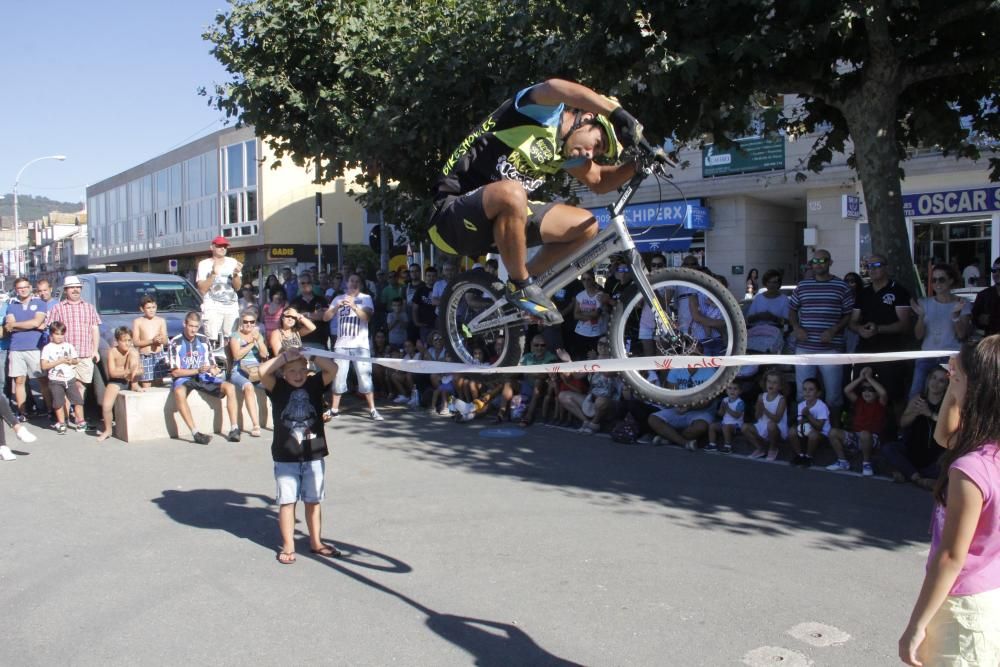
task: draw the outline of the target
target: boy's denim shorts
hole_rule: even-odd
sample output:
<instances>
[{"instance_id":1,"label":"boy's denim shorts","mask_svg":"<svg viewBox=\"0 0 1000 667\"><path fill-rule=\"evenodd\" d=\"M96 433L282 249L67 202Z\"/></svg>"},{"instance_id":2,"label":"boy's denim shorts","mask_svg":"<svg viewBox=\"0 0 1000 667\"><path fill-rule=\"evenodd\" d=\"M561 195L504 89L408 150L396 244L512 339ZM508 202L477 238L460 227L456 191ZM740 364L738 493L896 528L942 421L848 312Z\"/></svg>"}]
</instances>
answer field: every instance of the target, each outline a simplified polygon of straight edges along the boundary
<instances>
[{"instance_id":1,"label":"boy's denim shorts","mask_svg":"<svg viewBox=\"0 0 1000 667\"><path fill-rule=\"evenodd\" d=\"M320 503L325 497L325 459L304 462L274 462L274 473L277 487L276 498L276 504L281 505L292 504L300 500L307 503Z\"/></svg>"}]
</instances>

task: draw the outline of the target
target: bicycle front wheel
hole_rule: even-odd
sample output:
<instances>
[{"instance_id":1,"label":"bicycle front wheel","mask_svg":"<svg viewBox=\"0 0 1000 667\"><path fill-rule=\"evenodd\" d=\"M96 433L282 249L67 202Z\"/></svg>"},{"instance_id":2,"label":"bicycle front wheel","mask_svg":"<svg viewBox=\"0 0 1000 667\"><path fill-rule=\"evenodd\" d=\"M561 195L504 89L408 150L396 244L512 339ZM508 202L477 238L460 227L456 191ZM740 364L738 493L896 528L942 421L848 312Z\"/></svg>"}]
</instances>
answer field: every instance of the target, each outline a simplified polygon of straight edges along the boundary
<instances>
[{"instance_id":1,"label":"bicycle front wheel","mask_svg":"<svg viewBox=\"0 0 1000 667\"><path fill-rule=\"evenodd\" d=\"M652 310L641 291L637 290L625 296L616 307L610 333L613 357L620 358L651 356L697 356L720 357L745 354L747 338L746 324L738 304L727 288L707 274L689 269L671 268L652 273L649 279L675 330L669 334L656 331ZM625 372L621 374L637 394L647 399L669 406L688 406L702 403L722 393L739 371L737 366L704 367L690 368L684 367ZM696 322L696 316L706 323Z\"/></svg>"}]
</instances>

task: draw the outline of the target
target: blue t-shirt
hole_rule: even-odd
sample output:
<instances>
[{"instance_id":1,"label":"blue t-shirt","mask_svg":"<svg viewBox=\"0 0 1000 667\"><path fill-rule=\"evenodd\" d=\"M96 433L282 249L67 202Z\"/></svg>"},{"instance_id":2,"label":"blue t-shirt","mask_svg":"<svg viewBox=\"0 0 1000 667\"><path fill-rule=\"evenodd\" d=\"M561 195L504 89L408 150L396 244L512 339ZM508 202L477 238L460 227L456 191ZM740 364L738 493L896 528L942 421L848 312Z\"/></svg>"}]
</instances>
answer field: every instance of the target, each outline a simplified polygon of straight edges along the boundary
<instances>
[{"instance_id":1,"label":"blue t-shirt","mask_svg":"<svg viewBox=\"0 0 1000 667\"><path fill-rule=\"evenodd\" d=\"M46 329L42 331L42 335L38 345L39 349L41 349L50 342L49 330L46 326ZM46 315L60 302L57 298L52 298L47 301L40 299L39 300L46 305Z\"/></svg>"},{"instance_id":2,"label":"blue t-shirt","mask_svg":"<svg viewBox=\"0 0 1000 667\"><path fill-rule=\"evenodd\" d=\"M48 311L45 303L39 299L31 297L26 305L15 299L8 302L6 315L13 315L16 322L23 322L32 320L39 314L46 315ZM36 328L28 330L13 331L10 335L10 351L27 351L39 349L39 342L43 332Z\"/></svg>"},{"instance_id":3,"label":"blue t-shirt","mask_svg":"<svg viewBox=\"0 0 1000 667\"><path fill-rule=\"evenodd\" d=\"M197 369L205 365L212 366L214 361L207 337L202 334L196 334L190 341L181 333L170 340L169 353L172 368ZM173 384L175 388L182 385L191 379L196 377L199 381L209 384L221 384L224 378L220 375L216 376L209 373L200 373L196 376L190 376L175 378Z\"/></svg>"}]
</instances>

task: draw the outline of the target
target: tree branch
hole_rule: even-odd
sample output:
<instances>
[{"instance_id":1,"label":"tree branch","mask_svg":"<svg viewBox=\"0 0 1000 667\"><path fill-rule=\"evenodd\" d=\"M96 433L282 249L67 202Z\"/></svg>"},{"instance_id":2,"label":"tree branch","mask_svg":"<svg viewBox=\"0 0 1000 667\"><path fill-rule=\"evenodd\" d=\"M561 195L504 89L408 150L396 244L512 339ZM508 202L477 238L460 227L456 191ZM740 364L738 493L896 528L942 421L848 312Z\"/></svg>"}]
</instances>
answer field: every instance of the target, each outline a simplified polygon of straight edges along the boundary
<instances>
[{"instance_id":1,"label":"tree branch","mask_svg":"<svg viewBox=\"0 0 1000 667\"><path fill-rule=\"evenodd\" d=\"M906 68L900 75L901 86L900 90L904 90L914 84L940 78L973 73L988 64L995 63L997 55L992 54L979 58L958 62L943 63Z\"/></svg>"},{"instance_id":2,"label":"tree branch","mask_svg":"<svg viewBox=\"0 0 1000 667\"><path fill-rule=\"evenodd\" d=\"M777 77L773 78L761 76L761 88L762 92L778 95L797 94L804 97L812 97L825 99L823 93L818 86L814 82Z\"/></svg>"},{"instance_id":3,"label":"tree branch","mask_svg":"<svg viewBox=\"0 0 1000 667\"><path fill-rule=\"evenodd\" d=\"M936 31L942 27L967 18L980 15L989 9L993 2L986 0L973 0L955 5L925 23L925 28L913 34L910 41L922 41Z\"/></svg>"}]
</instances>

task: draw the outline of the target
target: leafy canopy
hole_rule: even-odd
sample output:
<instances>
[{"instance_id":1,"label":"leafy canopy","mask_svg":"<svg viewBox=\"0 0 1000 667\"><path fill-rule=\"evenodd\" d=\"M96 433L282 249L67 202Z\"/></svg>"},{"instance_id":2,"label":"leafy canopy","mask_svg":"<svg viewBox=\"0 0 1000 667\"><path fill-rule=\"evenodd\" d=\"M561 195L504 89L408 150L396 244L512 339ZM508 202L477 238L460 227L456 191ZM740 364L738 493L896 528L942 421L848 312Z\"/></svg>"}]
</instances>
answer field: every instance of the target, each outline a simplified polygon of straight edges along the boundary
<instances>
[{"instance_id":1,"label":"leafy canopy","mask_svg":"<svg viewBox=\"0 0 1000 667\"><path fill-rule=\"evenodd\" d=\"M318 159L324 181L340 176L350 167L361 167L361 200L419 239L427 213L427 192L437 170L474 125L518 88L554 76L572 79L619 98L653 132L696 144L707 135L722 143L744 134L776 131L817 137L807 167L819 171L837 152L850 152L863 184L875 243L900 267L909 263L900 200L900 161L910 147L933 145L959 157L979 158L985 137L1000 137L997 99L1000 67L991 38L1000 33L999 3L982 0L822 0L716 0L711 2L611 0L498 0L486 3L467 0L235 0L204 35L232 78L208 93L212 104L244 123L254 124L278 156L303 164ZM783 106L784 95L799 94L802 103L790 114ZM1000 176L1000 162L992 159L993 176Z\"/></svg>"}]
</instances>

